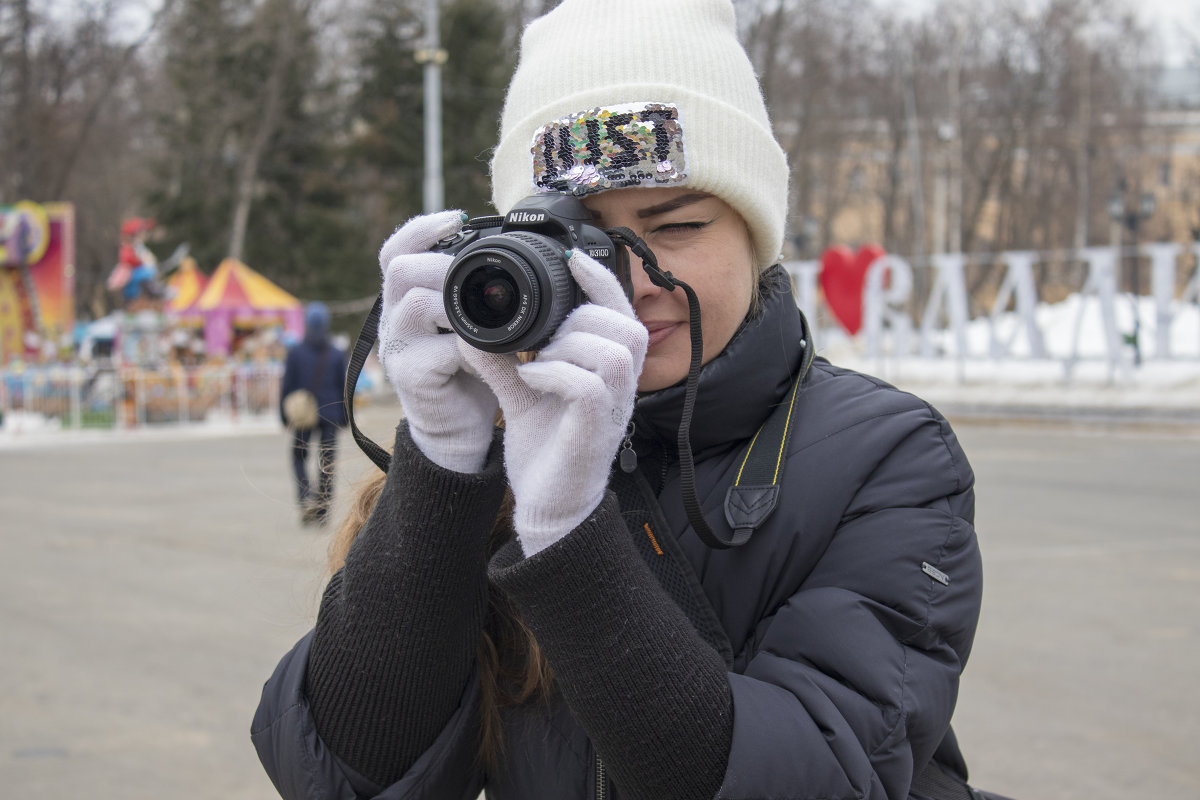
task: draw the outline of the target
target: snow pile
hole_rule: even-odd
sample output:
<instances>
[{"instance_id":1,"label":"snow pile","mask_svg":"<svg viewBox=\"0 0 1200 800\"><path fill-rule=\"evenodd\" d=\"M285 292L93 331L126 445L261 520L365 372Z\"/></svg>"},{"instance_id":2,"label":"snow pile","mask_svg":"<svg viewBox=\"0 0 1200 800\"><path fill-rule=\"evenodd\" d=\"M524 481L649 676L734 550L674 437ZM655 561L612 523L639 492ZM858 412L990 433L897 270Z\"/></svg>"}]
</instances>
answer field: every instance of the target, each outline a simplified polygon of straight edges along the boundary
<instances>
[{"instance_id":1,"label":"snow pile","mask_svg":"<svg viewBox=\"0 0 1200 800\"><path fill-rule=\"evenodd\" d=\"M0 416L0 433L12 435L52 432L56 432L62 430L62 425L59 419L34 412L28 412L21 410L10 410Z\"/></svg>"},{"instance_id":2,"label":"snow pile","mask_svg":"<svg viewBox=\"0 0 1200 800\"><path fill-rule=\"evenodd\" d=\"M833 334L818 337L821 353L835 363L881 377L948 410L963 413L1008 413L1026 415L1152 417L1165 420L1200 421L1200 306L1175 302L1167 339L1169 358L1160 357L1155 306L1151 297L1138 303L1142 365L1134 365L1134 349L1126 338L1133 332L1134 305L1130 296L1119 296L1115 307L1117 358L1109 359L1107 338L1098 302L1074 294L1059 304L1040 304L1035 314L1047 357L1032 359L1029 336L1015 314L1000 315L994 323L987 317L972 320L964 331L968 355L956 358L954 337L947 331L937 333L934 349L946 354L936 358L904 357L867 358L862 337L851 339ZM994 343L999 343L999 353L993 355Z\"/></svg>"}]
</instances>

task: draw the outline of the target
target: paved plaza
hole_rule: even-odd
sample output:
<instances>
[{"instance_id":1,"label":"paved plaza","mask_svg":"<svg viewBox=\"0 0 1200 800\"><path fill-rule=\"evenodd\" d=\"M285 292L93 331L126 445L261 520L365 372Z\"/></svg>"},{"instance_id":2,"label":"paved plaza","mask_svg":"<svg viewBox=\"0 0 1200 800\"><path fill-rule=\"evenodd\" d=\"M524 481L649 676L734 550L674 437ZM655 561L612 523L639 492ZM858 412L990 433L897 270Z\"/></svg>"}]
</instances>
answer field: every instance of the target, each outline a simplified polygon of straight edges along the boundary
<instances>
[{"instance_id":1,"label":"paved plaza","mask_svg":"<svg viewBox=\"0 0 1200 800\"><path fill-rule=\"evenodd\" d=\"M284 432L262 426L214 436L211 431L80 437L0 445L0 560L6 571L0 598L0 796L103 800L265 800L276 797L249 744L248 729L260 688L281 654L311 625L323 582L326 532L300 527L294 507ZM1200 429L1193 427L978 423L962 420L955 426L977 473L978 524L985 561L985 605L975 649L961 689L956 726L978 786L1027 800L1125 800L1130 797L1200 797L1195 743L1200 740L1200 701L1194 678L1200 668L1200 531L1196 476L1200 458ZM337 490L341 507L370 466L348 435L342 437ZM386 445L399 410L378 404L362 411L364 428Z\"/></svg>"}]
</instances>

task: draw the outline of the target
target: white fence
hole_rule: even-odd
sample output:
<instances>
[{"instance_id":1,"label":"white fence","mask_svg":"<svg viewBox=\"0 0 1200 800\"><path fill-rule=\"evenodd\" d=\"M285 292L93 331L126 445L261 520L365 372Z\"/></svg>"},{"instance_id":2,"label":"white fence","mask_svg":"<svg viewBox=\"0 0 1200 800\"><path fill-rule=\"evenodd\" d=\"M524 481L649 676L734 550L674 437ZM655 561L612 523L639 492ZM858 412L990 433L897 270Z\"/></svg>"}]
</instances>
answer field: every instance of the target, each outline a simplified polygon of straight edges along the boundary
<instances>
[{"instance_id":1,"label":"white fence","mask_svg":"<svg viewBox=\"0 0 1200 800\"><path fill-rule=\"evenodd\" d=\"M167 366L158 369L137 367L99 368L65 364L0 372L0 411L3 415L3 427L11 429L19 424L29 427L85 429L128 429L152 425L256 420L277 417L282 364L255 364L251 365L208 365L195 367Z\"/></svg>"}]
</instances>

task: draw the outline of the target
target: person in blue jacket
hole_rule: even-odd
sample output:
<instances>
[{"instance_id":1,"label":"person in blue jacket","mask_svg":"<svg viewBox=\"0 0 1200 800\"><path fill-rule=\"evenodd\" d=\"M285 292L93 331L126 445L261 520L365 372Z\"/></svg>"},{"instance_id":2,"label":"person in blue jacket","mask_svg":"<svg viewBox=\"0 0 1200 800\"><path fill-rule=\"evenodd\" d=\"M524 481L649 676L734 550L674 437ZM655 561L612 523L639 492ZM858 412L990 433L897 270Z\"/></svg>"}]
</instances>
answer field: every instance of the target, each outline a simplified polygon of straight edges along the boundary
<instances>
[{"instance_id":1,"label":"person in blue jacket","mask_svg":"<svg viewBox=\"0 0 1200 800\"><path fill-rule=\"evenodd\" d=\"M449 330L442 285L453 256L430 249L463 224L457 211L413 218L382 246L383 302L378 334L380 358L403 407L388 471L363 491L335 536L331 569L315 626L283 659L265 686L250 734L278 793L289 800L368 797L415 800L509 800L973 797L950 722L980 611L982 578L974 521L974 474L947 420L917 397L816 357L779 260L787 212L788 170L727 0L565 0L523 33L519 65L508 90L492 164L493 204L504 214L526 197L552 191L579 197L603 229L627 228L647 245L671 280L655 282L633 254L628 287L578 248L566 252L570 271L586 296L543 347L520 357L475 349ZM723 509L750 442L781 403L790 414L775 509L740 547L709 546L736 534Z\"/></svg>"},{"instance_id":2,"label":"person in blue jacket","mask_svg":"<svg viewBox=\"0 0 1200 800\"><path fill-rule=\"evenodd\" d=\"M320 525L326 523L333 494L333 483L338 431L348 423L344 399L344 386L347 369L347 355L332 342L330 335L330 313L326 305L320 302L312 302L305 309L305 331L303 339L288 349L280 391L280 415L284 425L289 424L283 412L283 400L294 390L307 389L315 394L318 411L317 427L306 429L292 429L291 465L302 522ZM315 435L318 441L316 491L312 487L309 462L310 444Z\"/></svg>"}]
</instances>

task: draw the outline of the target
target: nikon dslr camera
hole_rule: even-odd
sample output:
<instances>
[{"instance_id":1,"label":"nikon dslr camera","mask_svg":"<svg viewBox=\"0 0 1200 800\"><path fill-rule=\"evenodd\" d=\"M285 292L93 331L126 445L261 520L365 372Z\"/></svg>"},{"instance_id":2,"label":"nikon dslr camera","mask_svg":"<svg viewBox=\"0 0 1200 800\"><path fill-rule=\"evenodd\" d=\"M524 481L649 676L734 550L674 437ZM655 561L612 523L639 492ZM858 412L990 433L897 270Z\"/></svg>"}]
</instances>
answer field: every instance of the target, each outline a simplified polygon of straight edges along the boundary
<instances>
[{"instance_id":1,"label":"nikon dslr camera","mask_svg":"<svg viewBox=\"0 0 1200 800\"><path fill-rule=\"evenodd\" d=\"M502 218L471 219L461 232L439 242L433 250L454 255L444 286L445 309L452 329L469 344L483 351L506 353L535 350L546 344L568 313L585 300L569 271L565 250L580 249L613 272L630 295L629 261L625 248L593 224L593 216L577 198L562 193L530 196L518 203Z\"/></svg>"}]
</instances>

